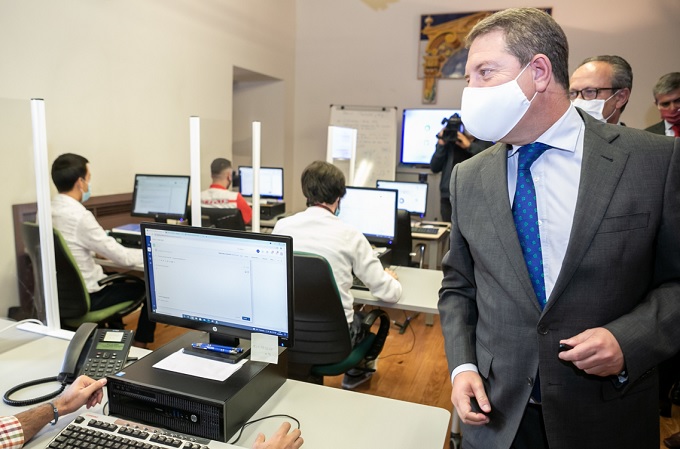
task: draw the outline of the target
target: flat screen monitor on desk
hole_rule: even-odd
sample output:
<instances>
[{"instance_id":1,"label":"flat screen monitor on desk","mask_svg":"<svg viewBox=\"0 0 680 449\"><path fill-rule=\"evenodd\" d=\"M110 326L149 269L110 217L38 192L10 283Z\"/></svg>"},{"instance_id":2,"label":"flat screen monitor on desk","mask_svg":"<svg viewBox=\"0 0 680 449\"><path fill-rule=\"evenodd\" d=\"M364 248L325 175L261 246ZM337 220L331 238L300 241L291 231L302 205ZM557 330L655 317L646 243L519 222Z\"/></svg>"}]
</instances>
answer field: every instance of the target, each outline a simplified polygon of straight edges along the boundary
<instances>
[{"instance_id":1,"label":"flat screen monitor on desk","mask_svg":"<svg viewBox=\"0 0 680 449\"><path fill-rule=\"evenodd\" d=\"M384 189L396 189L398 192L398 208L407 210L411 215L421 218L425 216L426 212L428 189L428 183L399 181L379 180L376 182L377 188Z\"/></svg>"},{"instance_id":2,"label":"flat screen monitor on desk","mask_svg":"<svg viewBox=\"0 0 680 449\"><path fill-rule=\"evenodd\" d=\"M260 197L281 200L284 198L283 176L283 168L269 167L261 167L259 173ZM253 192L253 168L250 166L239 166L239 190L242 196L252 196Z\"/></svg>"},{"instance_id":3,"label":"flat screen monitor on desk","mask_svg":"<svg viewBox=\"0 0 680 449\"><path fill-rule=\"evenodd\" d=\"M372 244L383 246L391 244L394 239L396 232L397 198L398 194L397 190L357 187L347 187L345 196L340 201L340 207L339 218L345 222L351 224L362 232Z\"/></svg>"},{"instance_id":4,"label":"flat screen monitor on desk","mask_svg":"<svg viewBox=\"0 0 680 449\"><path fill-rule=\"evenodd\" d=\"M180 219L185 217L189 192L189 176L179 175L162 175L138 174L135 177L131 216L152 218L159 222L164 222L168 219Z\"/></svg>"},{"instance_id":5,"label":"flat screen monitor on desk","mask_svg":"<svg viewBox=\"0 0 680 449\"><path fill-rule=\"evenodd\" d=\"M292 237L209 228L153 223L141 223L149 317L152 321L205 331L210 334L210 343L236 347L241 339L251 340L251 333L262 333L278 337L278 345L287 347L293 344L293 276Z\"/></svg>"},{"instance_id":6,"label":"flat screen monitor on desk","mask_svg":"<svg viewBox=\"0 0 680 449\"><path fill-rule=\"evenodd\" d=\"M429 165L438 140L437 135L444 126L442 119L447 119L456 112L460 115L460 110L452 109L404 109L403 114L402 129L401 152L401 163L407 165Z\"/></svg>"}]
</instances>

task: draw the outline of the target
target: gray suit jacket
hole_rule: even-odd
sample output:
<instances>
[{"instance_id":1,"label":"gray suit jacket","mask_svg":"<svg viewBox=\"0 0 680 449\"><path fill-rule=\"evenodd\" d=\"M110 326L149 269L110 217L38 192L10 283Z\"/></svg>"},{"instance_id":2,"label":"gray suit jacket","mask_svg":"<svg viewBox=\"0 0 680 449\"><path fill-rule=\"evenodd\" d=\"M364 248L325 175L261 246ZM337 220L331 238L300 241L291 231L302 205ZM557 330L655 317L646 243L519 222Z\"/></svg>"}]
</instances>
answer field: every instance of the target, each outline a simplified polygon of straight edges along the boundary
<instances>
[{"instance_id":1,"label":"gray suit jacket","mask_svg":"<svg viewBox=\"0 0 680 449\"><path fill-rule=\"evenodd\" d=\"M572 231L563 265L545 310L541 313L527 272L512 217L507 186L507 148L502 143L455 167L451 179L452 224L450 249L443 261L444 276L439 303L449 368L472 362L479 368L492 408L489 424L482 427L464 426L463 432L466 448L501 449L510 447L531 392L533 379L540 367L543 416L551 449L596 448L656 448L659 443L657 364L680 349L680 138L676 140L624 127L602 124L581 113L586 124L581 177ZM618 390L612 379L588 375L557 358L559 341L596 326L610 329L623 350L630 382Z\"/></svg>"}]
</instances>

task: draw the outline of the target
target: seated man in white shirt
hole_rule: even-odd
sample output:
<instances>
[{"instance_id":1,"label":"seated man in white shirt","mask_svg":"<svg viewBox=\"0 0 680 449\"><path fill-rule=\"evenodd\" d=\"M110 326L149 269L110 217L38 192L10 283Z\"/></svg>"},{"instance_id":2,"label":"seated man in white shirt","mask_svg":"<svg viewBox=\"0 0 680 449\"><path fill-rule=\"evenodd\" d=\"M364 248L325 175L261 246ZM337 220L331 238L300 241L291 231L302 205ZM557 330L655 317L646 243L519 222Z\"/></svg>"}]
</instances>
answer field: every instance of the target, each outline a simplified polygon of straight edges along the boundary
<instances>
[{"instance_id":1,"label":"seated man in white shirt","mask_svg":"<svg viewBox=\"0 0 680 449\"><path fill-rule=\"evenodd\" d=\"M59 156L53 163L51 173L52 179L59 193L51 202L53 226L59 230L67 244L80 270L90 295L91 310L98 310L120 302L145 296L145 288L143 284L118 283L104 287L98 286L98 281L105 277L102 267L95 262L94 255L98 254L111 260L118 265L128 267L140 266L143 262L142 250L124 247L107 234L90 211L81 204L89 199L92 191L90 170L88 160L79 155L67 153ZM145 302L139 317L133 344L139 347L145 347L153 341L156 324L148 319Z\"/></svg>"},{"instance_id":2,"label":"seated man in white shirt","mask_svg":"<svg viewBox=\"0 0 680 449\"><path fill-rule=\"evenodd\" d=\"M222 158L217 158L211 164L211 171L212 183L209 188L201 193L201 207L224 208L238 208L241 212L242 217L245 224L250 224L252 216L252 210L243 197L239 192L234 192L229 190L232 183L232 165L229 160Z\"/></svg>"},{"instance_id":3,"label":"seated man in white shirt","mask_svg":"<svg viewBox=\"0 0 680 449\"><path fill-rule=\"evenodd\" d=\"M340 220L336 215L339 210L341 198L346 194L344 174L336 167L326 162L316 161L304 169L301 178L302 190L307 200L308 208L304 211L278 221L273 230L274 234L293 236L293 250L318 254L324 257L330 265L338 288L349 327L353 345L361 339L361 317L353 309L353 297L350 291L354 273L369 289L373 295L383 301L395 303L401 298L402 286L396 279L396 274L388 269L383 270L382 264L375 255L366 237L358 230ZM352 373L343 380L343 388L353 388L369 379L373 372L369 372L359 377Z\"/></svg>"}]
</instances>

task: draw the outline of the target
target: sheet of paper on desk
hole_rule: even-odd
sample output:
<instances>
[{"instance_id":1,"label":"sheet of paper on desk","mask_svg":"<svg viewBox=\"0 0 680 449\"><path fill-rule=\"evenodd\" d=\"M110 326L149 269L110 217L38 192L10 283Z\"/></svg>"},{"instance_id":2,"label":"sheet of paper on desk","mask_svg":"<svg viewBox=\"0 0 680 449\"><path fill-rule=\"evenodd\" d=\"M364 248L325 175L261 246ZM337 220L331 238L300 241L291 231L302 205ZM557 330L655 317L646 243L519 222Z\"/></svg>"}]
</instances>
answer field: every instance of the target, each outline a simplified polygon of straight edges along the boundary
<instances>
[{"instance_id":1,"label":"sheet of paper on desk","mask_svg":"<svg viewBox=\"0 0 680 449\"><path fill-rule=\"evenodd\" d=\"M152 366L156 368L213 380L224 381L241 368L246 361L246 359L234 364L209 359L187 354L180 350L170 355Z\"/></svg>"},{"instance_id":2,"label":"sheet of paper on desk","mask_svg":"<svg viewBox=\"0 0 680 449\"><path fill-rule=\"evenodd\" d=\"M251 333L251 354L250 356L252 361L256 361L277 364L278 362L278 336L259 333Z\"/></svg>"}]
</instances>

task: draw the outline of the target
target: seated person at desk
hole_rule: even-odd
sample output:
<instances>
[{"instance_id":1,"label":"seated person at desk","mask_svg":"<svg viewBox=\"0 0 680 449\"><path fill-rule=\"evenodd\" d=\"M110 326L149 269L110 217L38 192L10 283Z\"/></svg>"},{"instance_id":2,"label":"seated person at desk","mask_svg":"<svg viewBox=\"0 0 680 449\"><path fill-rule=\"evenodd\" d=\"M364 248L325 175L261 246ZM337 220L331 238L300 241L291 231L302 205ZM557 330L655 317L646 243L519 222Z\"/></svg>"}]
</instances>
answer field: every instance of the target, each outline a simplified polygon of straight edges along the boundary
<instances>
[{"instance_id":1,"label":"seated person at desk","mask_svg":"<svg viewBox=\"0 0 680 449\"><path fill-rule=\"evenodd\" d=\"M91 197L91 174L87 159L79 155L67 153L57 157L52 166L51 175L59 194L53 198L51 205L53 225L55 229L59 230L67 244L82 275L90 295L91 310L98 310L123 301L144 296L145 288L143 284L133 284L125 283L113 284L102 288L97 282L106 276L101 266L95 263L94 256L98 254L111 260L119 266L129 267L140 266L143 262L142 250L124 247L106 233L92 213L81 204ZM149 321L144 303L139 318L133 344L139 347L146 347L148 343L153 342L156 323Z\"/></svg>"},{"instance_id":2,"label":"seated person at desk","mask_svg":"<svg viewBox=\"0 0 680 449\"><path fill-rule=\"evenodd\" d=\"M375 255L369 242L360 231L340 220L336 215L339 210L341 198L346 192L344 175L337 167L326 162L316 161L305 168L301 176L302 189L308 208L304 211L278 221L273 229L273 233L293 237L293 250L318 254L324 257L330 265L336 282L350 330L353 345L361 340L361 315L354 312L353 305L354 300L350 291L353 281L352 271L366 285L374 296L383 301L395 303L401 298L402 286L396 279L396 274L388 269L383 270L381 263ZM354 373L345 374L342 387L350 389L369 379L373 372L368 372L359 377Z\"/></svg>"},{"instance_id":3,"label":"seated person at desk","mask_svg":"<svg viewBox=\"0 0 680 449\"><path fill-rule=\"evenodd\" d=\"M223 158L217 158L211 164L211 171L212 183L209 188L201 193L201 207L224 208L238 208L241 212L245 224L250 224L252 216L252 209L239 192L234 192L229 190L232 183L233 170L231 162Z\"/></svg>"},{"instance_id":4,"label":"seated person at desk","mask_svg":"<svg viewBox=\"0 0 680 449\"><path fill-rule=\"evenodd\" d=\"M106 379L94 380L82 374L60 395L52 402L43 403L14 416L0 417L0 448L7 449L17 449L21 447L43 428L48 423L55 424L60 417L78 410L85 404L88 409L102 402L103 394L103 387L106 383ZM300 436L300 430L296 429L289 433L290 423L284 422L270 439L266 441L263 434L259 434L252 449L296 449L302 446L304 441Z\"/></svg>"}]
</instances>

